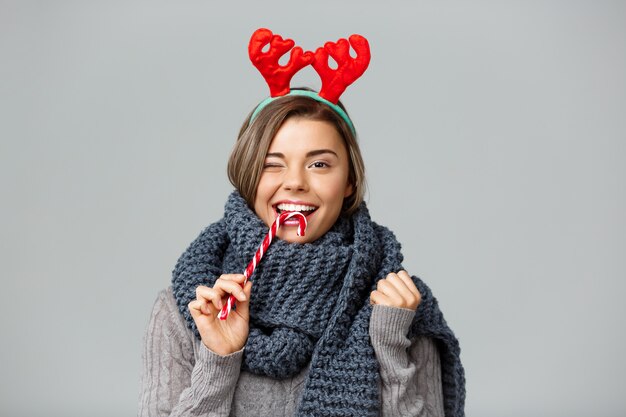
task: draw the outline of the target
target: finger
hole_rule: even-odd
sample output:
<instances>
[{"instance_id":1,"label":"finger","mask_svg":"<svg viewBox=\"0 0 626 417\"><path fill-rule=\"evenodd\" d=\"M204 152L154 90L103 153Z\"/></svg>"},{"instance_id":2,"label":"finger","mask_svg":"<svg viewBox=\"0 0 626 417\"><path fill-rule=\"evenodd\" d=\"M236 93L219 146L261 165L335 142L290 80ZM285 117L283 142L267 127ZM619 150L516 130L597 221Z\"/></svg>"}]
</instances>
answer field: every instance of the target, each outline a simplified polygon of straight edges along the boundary
<instances>
[{"instance_id":1,"label":"finger","mask_svg":"<svg viewBox=\"0 0 626 417\"><path fill-rule=\"evenodd\" d=\"M398 288L402 288L402 297L406 300L406 304L402 306L413 310L416 310L419 305L421 301L421 296L417 288L411 278L406 271L402 270L392 276L390 280Z\"/></svg>"},{"instance_id":2,"label":"finger","mask_svg":"<svg viewBox=\"0 0 626 417\"><path fill-rule=\"evenodd\" d=\"M374 305L379 304L377 305L381 305L392 306L393 305L392 301L386 295L379 291L378 290L374 290L370 295L370 303Z\"/></svg>"},{"instance_id":3,"label":"finger","mask_svg":"<svg viewBox=\"0 0 626 417\"><path fill-rule=\"evenodd\" d=\"M209 316L213 316L215 313L212 312L210 306L212 305L202 300L194 300L188 304L188 307L191 315L194 320L204 315Z\"/></svg>"},{"instance_id":4,"label":"finger","mask_svg":"<svg viewBox=\"0 0 626 417\"><path fill-rule=\"evenodd\" d=\"M393 284L387 279L384 279L377 282L377 290L388 298L392 303L392 305L399 307L405 305L406 301L401 294Z\"/></svg>"},{"instance_id":5,"label":"finger","mask_svg":"<svg viewBox=\"0 0 626 417\"><path fill-rule=\"evenodd\" d=\"M405 284L411 293L421 300L421 294L413 281L411 277L406 271L402 270L397 273L397 275Z\"/></svg>"},{"instance_id":6,"label":"finger","mask_svg":"<svg viewBox=\"0 0 626 417\"><path fill-rule=\"evenodd\" d=\"M214 285L213 290L221 294L231 294L235 296L238 301L246 301L247 299L242 287L239 283L233 281L218 279Z\"/></svg>"},{"instance_id":7,"label":"finger","mask_svg":"<svg viewBox=\"0 0 626 417\"><path fill-rule=\"evenodd\" d=\"M410 305L414 303L416 298L414 293L408 288L407 284L399 275L394 273L390 273L387 277L387 281L392 284L394 288L397 292L400 297L404 300L405 305Z\"/></svg>"},{"instance_id":8,"label":"finger","mask_svg":"<svg viewBox=\"0 0 626 417\"><path fill-rule=\"evenodd\" d=\"M204 286L200 286L196 288L196 294L197 300L202 301L206 301L207 304L211 304L217 310L221 309L224 304L222 298L226 295L224 291L215 288L211 288Z\"/></svg>"},{"instance_id":9,"label":"finger","mask_svg":"<svg viewBox=\"0 0 626 417\"><path fill-rule=\"evenodd\" d=\"M242 284L245 280L245 276L242 274L223 274L217 279L220 280L233 281Z\"/></svg>"},{"instance_id":10,"label":"finger","mask_svg":"<svg viewBox=\"0 0 626 417\"><path fill-rule=\"evenodd\" d=\"M194 319L202 314L200 310L200 307L201 303L197 300L193 300L188 304L188 308L190 312L190 313Z\"/></svg>"},{"instance_id":11,"label":"finger","mask_svg":"<svg viewBox=\"0 0 626 417\"><path fill-rule=\"evenodd\" d=\"M247 301L242 301L238 303L236 309L237 313L241 315L244 320L249 321L249 307L252 284L252 282L248 281L245 286L243 290L247 298Z\"/></svg>"}]
</instances>

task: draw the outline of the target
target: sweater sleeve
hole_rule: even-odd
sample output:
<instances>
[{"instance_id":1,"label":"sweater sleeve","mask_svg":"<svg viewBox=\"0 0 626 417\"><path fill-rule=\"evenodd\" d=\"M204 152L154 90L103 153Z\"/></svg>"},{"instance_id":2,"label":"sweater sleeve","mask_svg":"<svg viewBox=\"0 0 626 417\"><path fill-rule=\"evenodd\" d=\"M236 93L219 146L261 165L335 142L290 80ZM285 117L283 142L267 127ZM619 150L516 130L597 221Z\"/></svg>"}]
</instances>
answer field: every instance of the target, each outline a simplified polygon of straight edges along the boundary
<instances>
[{"instance_id":1,"label":"sweater sleeve","mask_svg":"<svg viewBox=\"0 0 626 417\"><path fill-rule=\"evenodd\" d=\"M444 417L440 360L437 348L433 340L426 337L419 337L412 341L407 338L408 329L416 312L409 310L379 305L375 305L372 312L369 331L373 347L380 366L381 386L381 416L397 416Z\"/></svg>"},{"instance_id":2,"label":"sweater sleeve","mask_svg":"<svg viewBox=\"0 0 626 417\"><path fill-rule=\"evenodd\" d=\"M212 352L201 343L194 340L194 335L187 329L176 305L170 288L159 293L153 309L144 339L143 364L138 417L175 416L197 416L220 417L229 415L234 391L239 375L244 350L222 357Z\"/></svg>"}]
</instances>

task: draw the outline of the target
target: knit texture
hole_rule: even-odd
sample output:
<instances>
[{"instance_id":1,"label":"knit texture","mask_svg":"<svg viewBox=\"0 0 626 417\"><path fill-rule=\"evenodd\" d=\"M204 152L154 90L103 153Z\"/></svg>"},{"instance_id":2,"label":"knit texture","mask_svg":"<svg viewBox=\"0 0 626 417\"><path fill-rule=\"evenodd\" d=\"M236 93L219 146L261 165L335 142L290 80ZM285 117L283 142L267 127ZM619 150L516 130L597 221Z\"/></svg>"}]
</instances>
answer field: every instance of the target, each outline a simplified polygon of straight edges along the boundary
<instances>
[{"instance_id":1,"label":"knit texture","mask_svg":"<svg viewBox=\"0 0 626 417\"><path fill-rule=\"evenodd\" d=\"M379 414L380 402L378 366L368 333L370 315L369 294L388 273L402 270L400 245L391 231L371 221L365 203L350 218L340 217L331 230L314 242L303 244L290 243L277 239L272 244L251 278L253 282L250 307L250 329L242 366L247 371L276 378L292 377L311 362L297 416L374 416ZM173 272L172 286L179 310L198 338L199 334L186 305L195 298L195 290L198 285L212 286L217 278L223 273L241 273L267 232L267 228L236 191L228 198L223 219L206 228L181 256ZM413 279L423 296L409 332L409 337L424 335L436 340L441 358L445 416L464 416L465 382L458 341L447 325L429 288L415 275Z\"/></svg>"}]
</instances>

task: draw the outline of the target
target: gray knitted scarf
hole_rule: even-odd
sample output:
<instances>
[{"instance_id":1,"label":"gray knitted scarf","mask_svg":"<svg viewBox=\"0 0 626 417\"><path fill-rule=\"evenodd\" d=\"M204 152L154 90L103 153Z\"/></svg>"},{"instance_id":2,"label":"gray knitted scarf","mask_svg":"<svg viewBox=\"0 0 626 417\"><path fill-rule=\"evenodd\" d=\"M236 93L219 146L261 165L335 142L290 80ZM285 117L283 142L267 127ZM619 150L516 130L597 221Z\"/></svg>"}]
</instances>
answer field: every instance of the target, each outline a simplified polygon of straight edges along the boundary
<instances>
[{"instance_id":1,"label":"gray knitted scarf","mask_svg":"<svg viewBox=\"0 0 626 417\"><path fill-rule=\"evenodd\" d=\"M328 233L311 243L297 244L275 239L251 277L253 283L250 307L250 330L244 353L242 370L275 378L285 378L295 375L311 363L297 414L299 416L375 416L379 414L380 403L378 363L369 340L370 294L377 282L389 273L402 270L400 245L391 231L371 221L365 203L350 217L340 217ZM195 298L195 288L200 285L212 286L217 278L223 273L241 273L252 258L268 229L235 190L226 202L224 218L206 228L181 256L173 272L172 285L177 304L189 327L201 338L186 305ZM458 341L448 326L429 288L415 275L413 280L423 297L409 332L409 337L426 336L436 340L441 360L445 416L464 417L465 382Z\"/></svg>"}]
</instances>

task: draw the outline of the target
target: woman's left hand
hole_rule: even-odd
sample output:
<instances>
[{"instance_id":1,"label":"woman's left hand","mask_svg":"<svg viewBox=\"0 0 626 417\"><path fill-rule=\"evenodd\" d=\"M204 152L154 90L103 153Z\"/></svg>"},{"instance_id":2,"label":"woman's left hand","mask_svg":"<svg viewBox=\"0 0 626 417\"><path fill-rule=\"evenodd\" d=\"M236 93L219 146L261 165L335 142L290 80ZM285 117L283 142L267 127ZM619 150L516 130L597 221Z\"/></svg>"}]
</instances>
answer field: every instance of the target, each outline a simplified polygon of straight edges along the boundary
<instances>
[{"instance_id":1,"label":"woman's left hand","mask_svg":"<svg viewBox=\"0 0 626 417\"><path fill-rule=\"evenodd\" d=\"M421 295L408 273L402 270L397 273L389 273L386 278L379 281L376 290L372 291L370 298L372 304L376 304L399 308L409 309L415 311L421 302Z\"/></svg>"}]
</instances>

